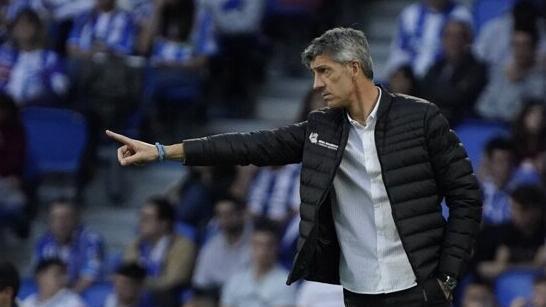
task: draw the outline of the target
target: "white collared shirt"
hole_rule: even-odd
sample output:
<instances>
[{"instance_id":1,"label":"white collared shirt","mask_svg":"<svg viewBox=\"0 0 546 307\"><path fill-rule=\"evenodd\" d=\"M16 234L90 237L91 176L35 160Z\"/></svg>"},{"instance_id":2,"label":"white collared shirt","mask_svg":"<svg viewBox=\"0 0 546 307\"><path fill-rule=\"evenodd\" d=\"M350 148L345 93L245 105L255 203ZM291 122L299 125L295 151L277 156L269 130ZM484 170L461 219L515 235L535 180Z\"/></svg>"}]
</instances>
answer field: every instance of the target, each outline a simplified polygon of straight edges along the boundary
<instances>
[{"instance_id":1,"label":"white collared shirt","mask_svg":"<svg viewBox=\"0 0 546 307\"><path fill-rule=\"evenodd\" d=\"M383 180L374 137L377 112L381 97L381 89L379 89L379 97L364 126L354 120L347 114L351 125L348 142L344 152L342 161L334 179L334 184L337 200L337 206L332 207L334 221L341 250L339 267L341 284L346 289L352 292L366 294L390 293L410 288L416 285L416 278L404 249L393 219L390 203Z\"/></svg>"}]
</instances>

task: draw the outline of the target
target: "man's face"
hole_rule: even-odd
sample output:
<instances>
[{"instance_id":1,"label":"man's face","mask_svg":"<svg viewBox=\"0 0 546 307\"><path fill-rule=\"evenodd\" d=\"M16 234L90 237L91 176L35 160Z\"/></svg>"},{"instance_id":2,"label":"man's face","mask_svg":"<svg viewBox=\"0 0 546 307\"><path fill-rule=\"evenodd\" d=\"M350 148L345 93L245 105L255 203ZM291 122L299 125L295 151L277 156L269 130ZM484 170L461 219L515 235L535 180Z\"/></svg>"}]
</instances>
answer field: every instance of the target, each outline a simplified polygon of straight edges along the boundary
<instances>
[{"instance_id":1,"label":"man's face","mask_svg":"<svg viewBox=\"0 0 546 307\"><path fill-rule=\"evenodd\" d=\"M226 200L218 202L215 208L215 215L218 221L219 226L222 231L226 233L230 233L235 232L243 228L244 223L244 219L243 212L239 212L236 208L236 204Z\"/></svg>"},{"instance_id":2,"label":"man's face","mask_svg":"<svg viewBox=\"0 0 546 307\"><path fill-rule=\"evenodd\" d=\"M133 304L138 297L142 287L141 283L123 275L118 274L114 276L113 284L114 282L114 288L119 301L121 304L126 305Z\"/></svg>"},{"instance_id":3,"label":"man's face","mask_svg":"<svg viewBox=\"0 0 546 307\"><path fill-rule=\"evenodd\" d=\"M155 208L151 205L145 205L141 210L140 214L139 225L139 230L140 238L144 240L149 240L161 236L163 229L162 225L163 223L159 220L158 215Z\"/></svg>"},{"instance_id":4,"label":"man's face","mask_svg":"<svg viewBox=\"0 0 546 307\"><path fill-rule=\"evenodd\" d=\"M27 43L32 41L32 40L36 39L36 35L38 31L36 25L32 23L30 19L26 17L22 17L16 22L13 28L12 33L14 40L19 44Z\"/></svg>"},{"instance_id":5,"label":"man's face","mask_svg":"<svg viewBox=\"0 0 546 307\"><path fill-rule=\"evenodd\" d=\"M510 151L497 149L498 150L493 150L489 158L489 165L491 176L492 178L499 187L504 186L509 179L512 173L513 169L513 155Z\"/></svg>"},{"instance_id":6,"label":"man's face","mask_svg":"<svg viewBox=\"0 0 546 307\"><path fill-rule=\"evenodd\" d=\"M57 240L61 242L65 242L69 241L78 223L76 214L75 210L71 207L67 205L61 204L55 204L51 209L49 215L49 224L50 230Z\"/></svg>"},{"instance_id":7,"label":"man's face","mask_svg":"<svg viewBox=\"0 0 546 307\"><path fill-rule=\"evenodd\" d=\"M36 279L38 287L41 293L52 295L60 290L65 287L67 281L67 277L62 267L56 265L52 265L37 275Z\"/></svg>"},{"instance_id":8,"label":"man's face","mask_svg":"<svg viewBox=\"0 0 546 307\"><path fill-rule=\"evenodd\" d=\"M457 59L464 55L469 43L469 35L468 30L464 24L460 22L456 21L451 21L446 24L443 33L443 48L447 58L450 59Z\"/></svg>"},{"instance_id":9,"label":"man's face","mask_svg":"<svg viewBox=\"0 0 546 307\"><path fill-rule=\"evenodd\" d=\"M493 296L490 290L486 287L482 285L476 284L471 284L465 290L463 298L462 307L480 307L493 306Z\"/></svg>"},{"instance_id":10,"label":"man's face","mask_svg":"<svg viewBox=\"0 0 546 307\"><path fill-rule=\"evenodd\" d=\"M255 264L260 267L268 267L272 265L276 262L277 258L277 240L273 234L268 232L262 231L258 231L253 234L251 243L253 260Z\"/></svg>"},{"instance_id":11,"label":"man's face","mask_svg":"<svg viewBox=\"0 0 546 307\"><path fill-rule=\"evenodd\" d=\"M336 62L326 55L319 55L311 62L310 67L314 75L314 81L313 88L321 93L322 97L329 107L344 107L348 106L351 98L354 94L354 80L350 64L343 64Z\"/></svg>"},{"instance_id":12,"label":"man's face","mask_svg":"<svg viewBox=\"0 0 546 307\"><path fill-rule=\"evenodd\" d=\"M524 230L525 229L529 230L534 229L538 226L541 221L542 214L539 208L525 208L519 203L513 199L510 199L511 207L511 218L512 222L516 228Z\"/></svg>"},{"instance_id":13,"label":"man's face","mask_svg":"<svg viewBox=\"0 0 546 307\"><path fill-rule=\"evenodd\" d=\"M525 67L529 65L534 62L535 56L535 47L533 43L531 35L525 32L519 31L514 31L512 37L512 49L515 63L519 66Z\"/></svg>"}]
</instances>

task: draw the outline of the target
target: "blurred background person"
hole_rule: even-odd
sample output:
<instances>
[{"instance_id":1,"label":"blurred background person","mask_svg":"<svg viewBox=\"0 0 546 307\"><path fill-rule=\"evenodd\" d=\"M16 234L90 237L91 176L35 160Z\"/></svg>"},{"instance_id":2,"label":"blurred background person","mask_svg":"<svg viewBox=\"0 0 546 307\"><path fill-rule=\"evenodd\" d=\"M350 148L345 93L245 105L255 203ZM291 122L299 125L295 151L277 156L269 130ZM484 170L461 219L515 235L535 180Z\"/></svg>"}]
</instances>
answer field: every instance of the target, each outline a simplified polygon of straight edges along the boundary
<instances>
[{"instance_id":1,"label":"blurred background person","mask_svg":"<svg viewBox=\"0 0 546 307\"><path fill-rule=\"evenodd\" d=\"M213 62L214 80L215 84L220 86L220 98L226 111L232 110L234 115L249 117L254 115L256 88L259 84L259 80L263 79L265 60L263 54L266 50L263 46L262 27L267 2L263 0L255 0L251 1L245 0L204 0L206 9L210 11L218 39L219 51Z\"/></svg>"},{"instance_id":2,"label":"blurred background person","mask_svg":"<svg viewBox=\"0 0 546 307\"><path fill-rule=\"evenodd\" d=\"M19 306L17 299L17 295L19 290L20 284L20 279L18 271L12 263L4 261L0 261L0 307L15 307Z\"/></svg>"},{"instance_id":3,"label":"blurred background person","mask_svg":"<svg viewBox=\"0 0 546 307\"><path fill-rule=\"evenodd\" d=\"M514 267L541 268L546 264L544 237L545 232L544 213L545 204L544 191L541 187L524 185L516 188L510 195L511 215L510 220L502 224L486 227L483 231L479 240L477 255L479 262L477 268L479 276L491 281L504 272Z\"/></svg>"},{"instance_id":4,"label":"blurred background person","mask_svg":"<svg viewBox=\"0 0 546 307\"><path fill-rule=\"evenodd\" d=\"M392 92L397 93L415 96L419 95L418 94L418 82L416 78L410 65L406 64L399 66L390 73L388 81L388 87Z\"/></svg>"},{"instance_id":5,"label":"blurred background person","mask_svg":"<svg viewBox=\"0 0 546 307\"><path fill-rule=\"evenodd\" d=\"M405 8L398 17L398 29L392 44L387 66L387 71L391 72L394 68L407 63L411 66L416 76L422 77L433 63L435 58L441 53L441 37L442 25L449 19L458 19L471 22L471 15L467 8L455 1L449 0L421 0L414 3Z\"/></svg>"},{"instance_id":6,"label":"blurred background person","mask_svg":"<svg viewBox=\"0 0 546 307\"><path fill-rule=\"evenodd\" d=\"M106 307L147 307L151 302L147 301L143 293L144 285L144 281L146 277L146 272L144 268L136 263L122 263L116 270L113 277L113 286L114 290L113 293L109 294L104 305Z\"/></svg>"},{"instance_id":7,"label":"blurred background person","mask_svg":"<svg viewBox=\"0 0 546 307\"><path fill-rule=\"evenodd\" d=\"M215 219L218 225L219 231L211 236L202 247L197 258L192 284L196 298L210 301L212 305L217 305L219 300L221 291L226 282L234 275L248 267L250 263L250 242L252 231L252 226L248 218L245 203L231 196L226 196L219 199L215 206Z\"/></svg>"},{"instance_id":8,"label":"blurred background person","mask_svg":"<svg viewBox=\"0 0 546 307\"><path fill-rule=\"evenodd\" d=\"M67 282L66 286L80 294L103 276L103 264L105 255L103 238L100 235L86 227L80 220L80 216L79 211L75 204L65 199L61 199L52 202L49 206L48 213L48 228L46 232L40 236L35 245L35 253L34 257L36 264L49 259L60 259L66 266Z\"/></svg>"},{"instance_id":9,"label":"blurred background person","mask_svg":"<svg viewBox=\"0 0 546 307\"><path fill-rule=\"evenodd\" d=\"M513 5L511 9L502 15L492 19L483 25L478 34L473 47L477 56L491 67L499 65L504 65L511 56L512 51L511 44L512 32L517 29L538 27L540 35L539 41L543 41L545 33L544 31L545 27L540 15L540 8L535 5L532 0L520 0L518 1L512 1ZM495 72L492 69L491 73Z\"/></svg>"},{"instance_id":10,"label":"blurred background person","mask_svg":"<svg viewBox=\"0 0 546 307\"><path fill-rule=\"evenodd\" d=\"M154 303L159 306L177 306L179 291L185 286L189 286L196 251L194 243L188 239L179 235L174 232L175 214L174 208L163 198L155 197L147 200L141 209L140 214L137 239L129 245L125 252L124 260L128 262L137 262L145 268L146 272L145 289L150 292Z\"/></svg>"},{"instance_id":11,"label":"blurred background person","mask_svg":"<svg viewBox=\"0 0 546 307\"><path fill-rule=\"evenodd\" d=\"M221 301L221 307L230 307L243 306L247 307L270 306L274 307L291 306L295 304L295 288L287 286L285 283L288 272L277 264L277 258L279 238L278 230L274 223L266 220L256 222L251 239L252 261L250 266L231 277L222 290Z\"/></svg>"},{"instance_id":12,"label":"blurred background person","mask_svg":"<svg viewBox=\"0 0 546 307\"><path fill-rule=\"evenodd\" d=\"M486 84L487 78L487 70L486 66L477 60L472 53L471 49L472 37L472 25L467 21L451 19L446 22L442 32L442 56L434 62L422 80L419 89L419 95L428 100L432 101L439 106L442 113L448 120L453 127L471 114L476 100L481 91Z\"/></svg>"},{"instance_id":13,"label":"blurred background person","mask_svg":"<svg viewBox=\"0 0 546 307\"><path fill-rule=\"evenodd\" d=\"M47 105L57 105L61 103L68 91L69 81L65 73L64 64L56 52L46 49L45 25L37 13L30 9L24 9L16 16L11 27L8 41L0 47L0 90L12 97L19 106L34 104Z\"/></svg>"},{"instance_id":14,"label":"blurred background person","mask_svg":"<svg viewBox=\"0 0 546 307\"><path fill-rule=\"evenodd\" d=\"M77 293L67 288L67 270L66 266L62 260L53 258L52 258L39 262L35 270L35 277L37 284L38 292L27 297L22 303L22 307L85 307L86 305Z\"/></svg>"},{"instance_id":15,"label":"blurred background person","mask_svg":"<svg viewBox=\"0 0 546 307\"><path fill-rule=\"evenodd\" d=\"M511 41L512 55L510 59L503 64L491 67L492 70L491 79L486 87L478 99L476 105L476 111L482 118L493 120L499 120L507 122L511 122L516 114L520 112L524 98L535 98L542 99L546 86L544 82L544 71L542 67L535 65L537 57L538 37L536 27L528 28L516 29L512 32Z\"/></svg>"},{"instance_id":16,"label":"blurred background person","mask_svg":"<svg viewBox=\"0 0 546 307\"><path fill-rule=\"evenodd\" d=\"M142 28L139 36L138 49L139 53L150 58L150 67L146 70L144 96L144 102L152 123L163 123L162 127L151 127L155 129L163 129L161 133L168 134L172 129L176 119L181 118L175 113L185 114L185 119L190 118L194 120L206 117L206 113L196 106L200 103L201 90L204 83L210 57L217 52L216 38L213 31L214 26L211 14L200 5L200 1L188 0L158 0L153 3L153 9L149 18L142 23ZM185 112L173 112L173 108L178 104L184 106ZM190 106L195 106L193 113Z\"/></svg>"},{"instance_id":17,"label":"blurred background person","mask_svg":"<svg viewBox=\"0 0 546 307\"><path fill-rule=\"evenodd\" d=\"M462 300L461 307L493 307L497 306L494 295L490 286L485 283L479 282L472 282L468 285L467 285L464 291Z\"/></svg>"},{"instance_id":18,"label":"blurred background person","mask_svg":"<svg viewBox=\"0 0 546 307\"><path fill-rule=\"evenodd\" d=\"M511 139L504 137L495 137L487 141L485 147L480 166L479 180L482 188L483 198L483 224L500 224L506 222L510 219L511 214L509 202L509 183L511 182L515 166L515 146Z\"/></svg>"}]
</instances>

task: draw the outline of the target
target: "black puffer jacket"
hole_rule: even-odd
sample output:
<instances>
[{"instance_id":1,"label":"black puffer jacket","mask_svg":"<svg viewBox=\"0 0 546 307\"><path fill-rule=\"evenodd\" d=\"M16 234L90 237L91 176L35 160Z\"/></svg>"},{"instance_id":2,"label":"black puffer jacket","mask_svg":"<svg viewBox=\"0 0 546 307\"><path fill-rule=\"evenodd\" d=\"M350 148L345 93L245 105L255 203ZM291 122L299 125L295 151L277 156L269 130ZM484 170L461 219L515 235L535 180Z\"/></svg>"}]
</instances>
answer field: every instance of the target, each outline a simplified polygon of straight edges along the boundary
<instances>
[{"instance_id":1,"label":"black puffer jacket","mask_svg":"<svg viewBox=\"0 0 546 307\"><path fill-rule=\"evenodd\" d=\"M481 217L481 203L479 187L464 149L435 105L414 97L392 94L384 91L379 105L375 136L377 151L381 165L383 178L392 208L393 217L405 250L419 283L443 273L457 278L461 276L471 256ZM339 262L340 250L331 212L332 203L336 201L333 181L347 143L350 124L343 109L327 108L309 113L308 121L269 131L225 134L183 141L187 165L235 164L276 165L302 162L301 182L300 233L297 255L287 283L291 283L303 277L309 280L331 283L339 283ZM447 223L442 216L440 204L444 196L451 212Z\"/></svg>"}]
</instances>

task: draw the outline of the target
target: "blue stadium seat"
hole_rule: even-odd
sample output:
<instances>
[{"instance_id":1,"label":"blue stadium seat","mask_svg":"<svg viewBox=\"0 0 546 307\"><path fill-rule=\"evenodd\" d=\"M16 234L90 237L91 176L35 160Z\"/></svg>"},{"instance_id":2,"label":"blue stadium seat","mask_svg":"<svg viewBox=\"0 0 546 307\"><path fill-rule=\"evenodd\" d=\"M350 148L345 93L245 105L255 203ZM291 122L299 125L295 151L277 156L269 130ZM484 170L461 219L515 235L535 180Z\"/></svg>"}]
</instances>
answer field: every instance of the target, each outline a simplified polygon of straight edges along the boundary
<instances>
[{"instance_id":1,"label":"blue stadium seat","mask_svg":"<svg viewBox=\"0 0 546 307\"><path fill-rule=\"evenodd\" d=\"M21 281L20 288L17 297L22 300L31 295L37 292L37 286L33 278L23 278Z\"/></svg>"},{"instance_id":2,"label":"blue stadium seat","mask_svg":"<svg viewBox=\"0 0 546 307\"><path fill-rule=\"evenodd\" d=\"M492 122L472 119L470 120L466 120L459 125L454 130L464 145L472 164L473 168L477 171L479 164L483 149L488 140L495 136L504 135L508 135L509 130L506 124L497 122Z\"/></svg>"},{"instance_id":3,"label":"blue stadium seat","mask_svg":"<svg viewBox=\"0 0 546 307\"><path fill-rule=\"evenodd\" d=\"M513 300L518 297L530 298L533 290L533 280L540 272L536 270L526 269L516 269L505 272L498 277L495 283L495 295L498 301L500 307L509 307Z\"/></svg>"},{"instance_id":4,"label":"blue stadium seat","mask_svg":"<svg viewBox=\"0 0 546 307\"><path fill-rule=\"evenodd\" d=\"M103 307L105 302L108 295L113 292L113 287L111 283L101 282L102 283L97 283L93 285L85 291L83 292L82 296L88 307Z\"/></svg>"},{"instance_id":5,"label":"blue stadium seat","mask_svg":"<svg viewBox=\"0 0 546 307\"><path fill-rule=\"evenodd\" d=\"M26 130L27 142L27 174L40 176L46 173L62 173L75 174L79 169L82 157L87 141L87 125L86 121L82 115L78 113L67 109L63 109L40 107L29 107L22 110L22 119Z\"/></svg>"}]
</instances>

